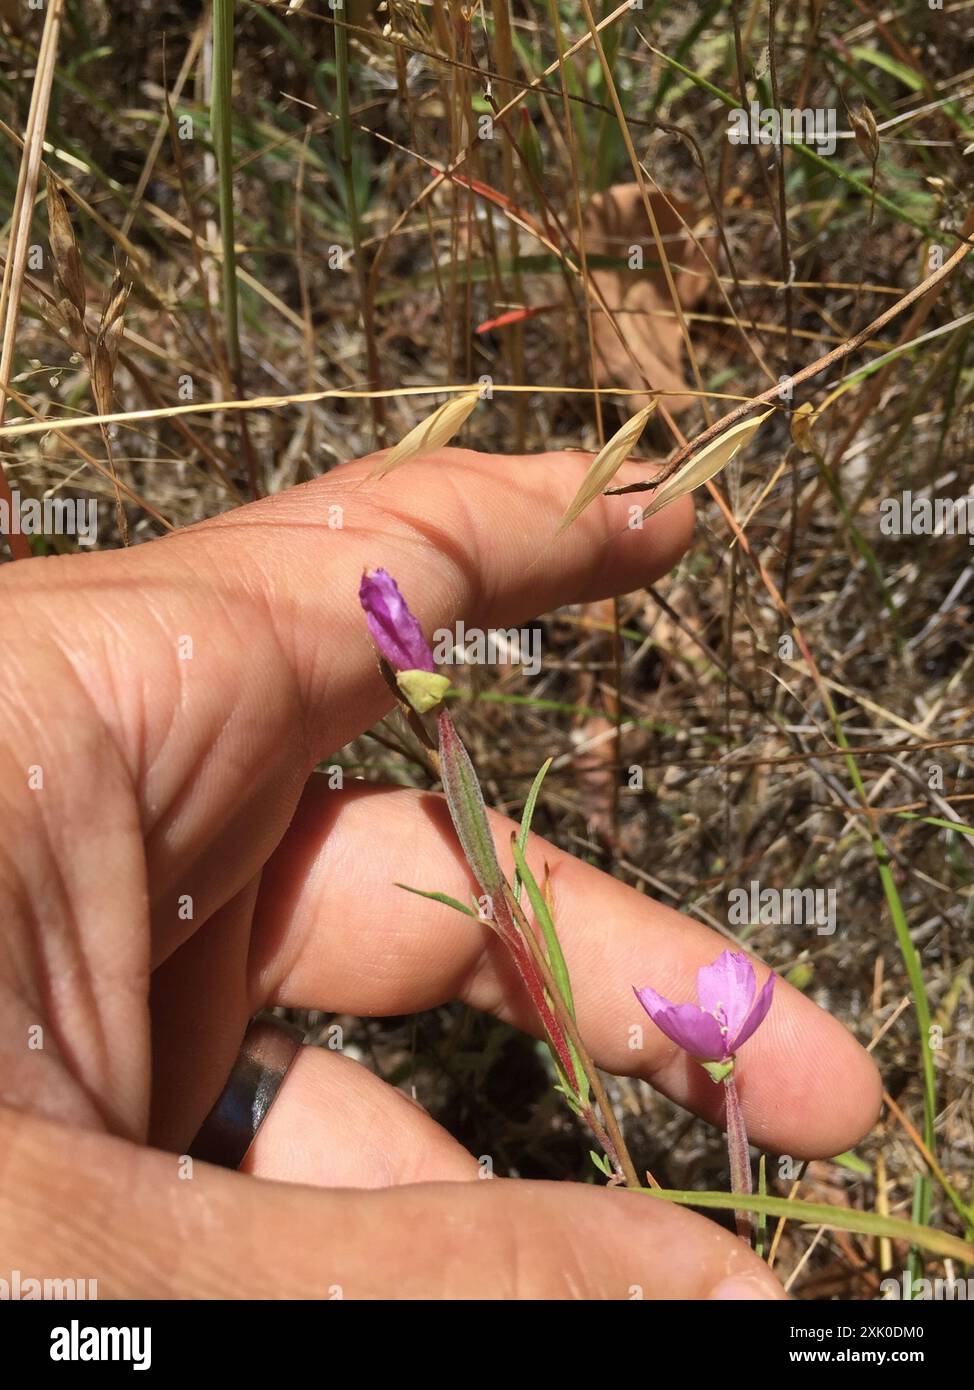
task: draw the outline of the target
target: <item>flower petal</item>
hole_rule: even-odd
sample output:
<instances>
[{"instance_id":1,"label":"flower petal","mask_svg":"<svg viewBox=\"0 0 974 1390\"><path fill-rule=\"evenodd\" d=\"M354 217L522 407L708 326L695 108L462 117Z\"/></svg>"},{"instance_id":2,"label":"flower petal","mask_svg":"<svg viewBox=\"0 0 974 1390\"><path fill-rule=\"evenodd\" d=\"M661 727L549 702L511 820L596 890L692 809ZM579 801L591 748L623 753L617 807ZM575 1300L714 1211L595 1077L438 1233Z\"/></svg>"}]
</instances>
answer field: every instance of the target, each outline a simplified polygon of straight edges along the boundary
<instances>
[{"instance_id":1,"label":"flower petal","mask_svg":"<svg viewBox=\"0 0 974 1390\"><path fill-rule=\"evenodd\" d=\"M364 573L361 581L359 595L370 633L380 654L394 670L423 670L432 673L435 669L431 650L418 621L409 609L394 579L383 568Z\"/></svg>"},{"instance_id":2,"label":"flower petal","mask_svg":"<svg viewBox=\"0 0 974 1390\"><path fill-rule=\"evenodd\" d=\"M674 1003L647 986L641 989L633 988L637 998L651 1018L655 1020L657 1013L675 1007Z\"/></svg>"},{"instance_id":3,"label":"flower petal","mask_svg":"<svg viewBox=\"0 0 974 1390\"><path fill-rule=\"evenodd\" d=\"M738 1035L734 1037L733 1031L730 1035L734 1039L731 1050L735 1052L744 1042L748 1040L765 1018L771 1006L774 986L777 977L773 971L759 993L752 1009Z\"/></svg>"},{"instance_id":4,"label":"flower petal","mask_svg":"<svg viewBox=\"0 0 974 1390\"><path fill-rule=\"evenodd\" d=\"M756 982L753 968L747 954L725 951L715 961L699 970L697 978L698 998L703 1009L715 1015L722 1014L727 1028L727 1036L732 1039L737 1035L747 1019L754 998Z\"/></svg>"},{"instance_id":5,"label":"flower petal","mask_svg":"<svg viewBox=\"0 0 974 1390\"><path fill-rule=\"evenodd\" d=\"M723 1060L728 1054L725 1038L716 1019L693 1004L673 1005L649 987L635 990L637 997L658 1028L672 1041L696 1058L714 1061Z\"/></svg>"}]
</instances>

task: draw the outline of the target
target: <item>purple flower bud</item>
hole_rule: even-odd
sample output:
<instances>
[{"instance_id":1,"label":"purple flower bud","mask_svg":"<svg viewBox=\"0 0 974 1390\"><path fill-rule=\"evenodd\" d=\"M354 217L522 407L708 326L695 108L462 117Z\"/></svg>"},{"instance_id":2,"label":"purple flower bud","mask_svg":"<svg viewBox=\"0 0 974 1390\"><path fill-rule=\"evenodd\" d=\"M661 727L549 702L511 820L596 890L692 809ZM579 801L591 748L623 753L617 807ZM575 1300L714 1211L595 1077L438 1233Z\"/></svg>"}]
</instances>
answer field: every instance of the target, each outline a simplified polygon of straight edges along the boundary
<instances>
[{"instance_id":1,"label":"purple flower bud","mask_svg":"<svg viewBox=\"0 0 974 1390\"><path fill-rule=\"evenodd\" d=\"M380 654L395 672L420 670L433 673L435 669L432 652L418 621L409 609L394 580L388 572L381 568L363 573L359 594L361 605L365 612L369 631Z\"/></svg>"},{"instance_id":2,"label":"purple flower bud","mask_svg":"<svg viewBox=\"0 0 974 1390\"><path fill-rule=\"evenodd\" d=\"M666 999L651 988L635 989L636 996L653 1021L665 1035L701 1062L727 1062L760 1025L770 1009L776 976L772 973L755 1000L756 982L754 970L746 954L725 951L717 960L699 970L697 979L698 1003L677 1005Z\"/></svg>"}]
</instances>

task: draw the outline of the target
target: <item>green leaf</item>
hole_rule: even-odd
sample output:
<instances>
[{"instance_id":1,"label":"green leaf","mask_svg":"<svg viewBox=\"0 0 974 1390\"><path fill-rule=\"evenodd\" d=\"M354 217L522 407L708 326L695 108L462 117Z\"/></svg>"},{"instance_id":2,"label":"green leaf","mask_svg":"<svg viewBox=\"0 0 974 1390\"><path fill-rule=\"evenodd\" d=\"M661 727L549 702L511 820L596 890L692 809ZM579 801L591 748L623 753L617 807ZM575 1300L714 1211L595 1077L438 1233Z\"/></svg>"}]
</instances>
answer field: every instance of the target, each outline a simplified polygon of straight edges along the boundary
<instances>
[{"instance_id":1,"label":"green leaf","mask_svg":"<svg viewBox=\"0 0 974 1390\"><path fill-rule=\"evenodd\" d=\"M417 895L446 905L474 919L479 920L478 914L470 908L459 901L443 893L422 890L402 883L397 882L395 886Z\"/></svg>"},{"instance_id":2,"label":"green leaf","mask_svg":"<svg viewBox=\"0 0 974 1390\"><path fill-rule=\"evenodd\" d=\"M516 839L512 839L512 849L518 874L527 889L530 903L544 937L548 962L554 979L560 991L566 1008L573 1019L575 1015L573 999L567 967L558 939L554 923L543 895L527 862L523 849Z\"/></svg>"},{"instance_id":3,"label":"green leaf","mask_svg":"<svg viewBox=\"0 0 974 1390\"><path fill-rule=\"evenodd\" d=\"M555 984L560 992L563 1004L571 1017L575 1019L574 1003L568 970L547 903L527 862L523 849L516 839L512 837L512 849L518 874L527 889L530 903L544 938L547 958ZM590 1089L589 1082L575 1049L569 1039L568 1047L572 1062L577 1089L577 1094L583 1104L588 1104Z\"/></svg>"},{"instance_id":4,"label":"green leaf","mask_svg":"<svg viewBox=\"0 0 974 1390\"><path fill-rule=\"evenodd\" d=\"M804 144L797 141L788 146L833 179L840 180L866 198L874 197L876 205L882 207L894 218L915 227L926 235L936 238L934 228L882 194L870 189L869 185L847 171L839 161L828 159ZM694 84L718 99L731 110L738 108L739 97L728 93L645 40L647 49L665 63L691 80Z\"/></svg>"},{"instance_id":5,"label":"green leaf","mask_svg":"<svg viewBox=\"0 0 974 1390\"><path fill-rule=\"evenodd\" d=\"M755 1244L755 1253L763 1259L767 1241L767 1213L761 1213L758 1220ZM762 1153L759 1158L758 1175L758 1189L759 1195L763 1196L767 1194L766 1154Z\"/></svg>"},{"instance_id":6,"label":"green leaf","mask_svg":"<svg viewBox=\"0 0 974 1390\"><path fill-rule=\"evenodd\" d=\"M859 46L851 48L851 55L861 63L869 64L894 77L911 91L922 91L924 84L924 77L917 71L882 51ZM951 101L943 105L941 110L963 130L968 131L972 128L970 122L957 104Z\"/></svg>"},{"instance_id":7,"label":"green leaf","mask_svg":"<svg viewBox=\"0 0 974 1390\"><path fill-rule=\"evenodd\" d=\"M223 310L227 353L231 369L235 376L239 374L241 359L239 336L235 238L234 230L233 159L233 102L232 98L235 0L214 0L213 15L211 122L215 155L217 160L222 258Z\"/></svg>"},{"instance_id":8,"label":"green leaf","mask_svg":"<svg viewBox=\"0 0 974 1390\"><path fill-rule=\"evenodd\" d=\"M832 1161L850 1171L863 1176L871 1177L873 1171L870 1165L851 1151L846 1151L834 1157Z\"/></svg>"},{"instance_id":9,"label":"green leaf","mask_svg":"<svg viewBox=\"0 0 974 1390\"><path fill-rule=\"evenodd\" d=\"M518 843L522 851L525 849L530 830L536 804L543 780L552 764L553 759L549 757L538 771L533 782L527 797L518 834ZM513 888L515 899L520 903L521 891L521 882L519 874L516 870L513 882Z\"/></svg>"},{"instance_id":10,"label":"green leaf","mask_svg":"<svg viewBox=\"0 0 974 1390\"><path fill-rule=\"evenodd\" d=\"M910 812L897 812L898 816L903 819L912 820L938 828L946 829L970 836L974 836L974 827L960 821L956 822L941 818L926 816Z\"/></svg>"},{"instance_id":11,"label":"green leaf","mask_svg":"<svg viewBox=\"0 0 974 1390\"><path fill-rule=\"evenodd\" d=\"M938 1254L967 1263L974 1263L974 1246L953 1235L903 1219L821 1203L814 1203L771 1196L668 1190L653 1188L641 1188L644 1194L677 1204L719 1210L739 1210L796 1220L815 1225L904 1241Z\"/></svg>"},{"instance_id":12,"label":"green leaf","mask_svg":"<svg viewBox=\"0 0 974 1390\"><path fill-rule=\"evenodd\" d=\"M559 1093L564 1096L568 1105L575 1115L581 1117L582 1113L576 1095L564 1081L559 1081L553 1088L555 1092ZM556 1065L558 1065L559 1075L562 1075L560 1066L556 1060ZM554 1058L554 1054L549 1047L549 1052Z\"/></svg>"},{"instance_id":13,"label":"green leaf","mask_svg":"<svg viewBox=\"0 0 974 1390\"><path fill-rule=\"evenodd\" d=\"M472 283L493 283L497 276L508 277L518 275L524 278L558 273L564 266L564 259L552 253L509 258L499 257L496 262L480 259L468 261L464 270L464 278ZM376 305L381 306L416 293L436 288L439 276L447 275L453 263L449 258L440 262L435 270L418 272L400 285L392 285L376 295ZM595 254L586 257L587 269L609 269L625 271L630 268L625 257ZM643 269L660 270L659 261L646 259Z\"/></svg>"}]
</instances>

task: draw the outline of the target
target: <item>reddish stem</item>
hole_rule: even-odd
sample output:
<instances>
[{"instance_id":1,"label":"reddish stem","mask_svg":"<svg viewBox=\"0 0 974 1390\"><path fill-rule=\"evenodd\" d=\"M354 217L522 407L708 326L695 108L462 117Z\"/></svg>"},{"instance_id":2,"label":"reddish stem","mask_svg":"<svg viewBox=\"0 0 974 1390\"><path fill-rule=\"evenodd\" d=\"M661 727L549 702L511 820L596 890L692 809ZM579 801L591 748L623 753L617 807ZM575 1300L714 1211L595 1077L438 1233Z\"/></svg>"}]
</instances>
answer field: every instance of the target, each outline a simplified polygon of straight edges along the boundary
<instances>
[{"instance_id":1,"label":"reddish stem","mask_svg":"<svg viewBox=\"0 0 974 1390\"><path fill-rule=\"evenodd\" d=\"M733 1193L750 1194L753 1189L748 1140L733 1070L724 1080L727 1143L730 1163L731 1189ZM753 1217L749 1212L735 1211L737 1234L750 1244L753 1232Z\"/></svg>"},{"instance_id":2,"label":"reddish stem","mask_svg":"<svg viewBox=\"0 0 974 1390\"><path fill-rule=\"evenodd\" d=\"M506 903L502 898L503 909L498 910L498 904L493 904L495 920L505 912L510 920L499 923L505 931L507 944L523 981L539 1014L545 1030L552 1042L569 1085L573 1085L575 1081L574 1066L563 1030L546 997L544 985L531 954L520 939Z\"/></svg>"}]
</instances>

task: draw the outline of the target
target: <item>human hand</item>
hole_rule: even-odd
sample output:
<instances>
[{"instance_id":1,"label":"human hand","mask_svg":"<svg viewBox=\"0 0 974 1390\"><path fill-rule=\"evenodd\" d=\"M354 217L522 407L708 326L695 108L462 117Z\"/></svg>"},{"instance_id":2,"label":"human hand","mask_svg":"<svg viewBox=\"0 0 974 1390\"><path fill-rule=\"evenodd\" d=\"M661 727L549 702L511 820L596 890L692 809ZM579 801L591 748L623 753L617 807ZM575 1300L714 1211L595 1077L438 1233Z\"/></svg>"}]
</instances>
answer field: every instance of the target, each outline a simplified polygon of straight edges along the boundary
<instances>
[{"instance_id":1,"label":"human hand","mask_svg":"<svg viewBox=\"0 0 974 1390\"><path fill-rule=\"evenodd\" d=\"M177 1164L229 1075L249 1018L276 1004L363 1015L408 1013L458 998L535 1032L533 1012L502 949L485 927L395 888L396 880L469 896L467 867L426 794L357 783L335 791L311 769L390 708L355 596L362 567L381 564L396 574L427 632L462 616L468 626L512 626L537 611L635 589L658 578L686 549L693 521L689 503L675 503L640 530L625 530L625 499L603 499L588 509L535 569L528 569L579 484L586 460L572 453L513 459L446 450L383 481L363 483L371 461L354 462L313 483L133 550L9 565L3 571L6 658L0 707L0 789L6 814L0 897L5 927L0 968L0 1266L97 1278L100 1296L237 1296L548 1297L708 1297L719 1287L758 1297L780 1293L771 1274L739 1240L707 1220L646 1196L573 1184L478 1180L478 1163L419 1108L360 1066L322 1048L301 1050L239 1174L197 1162L187 1182ZM582 1035L601 1067L640 1077L717 1123L721 1090L653 1028L641 1052L628 1049L634 981L678 994L725 945L713 932L546 845ZM875 1120L881 1091L872 1061L837 1022L782 982L771 1014L738 1063L743 1102L754 1142L798 1156L831 1155L854 1144ZM502 852L511 827L498 815L494 835ZM345 509L341 530L327 526L330 505Z\"/></svg>"}]
</instances>

